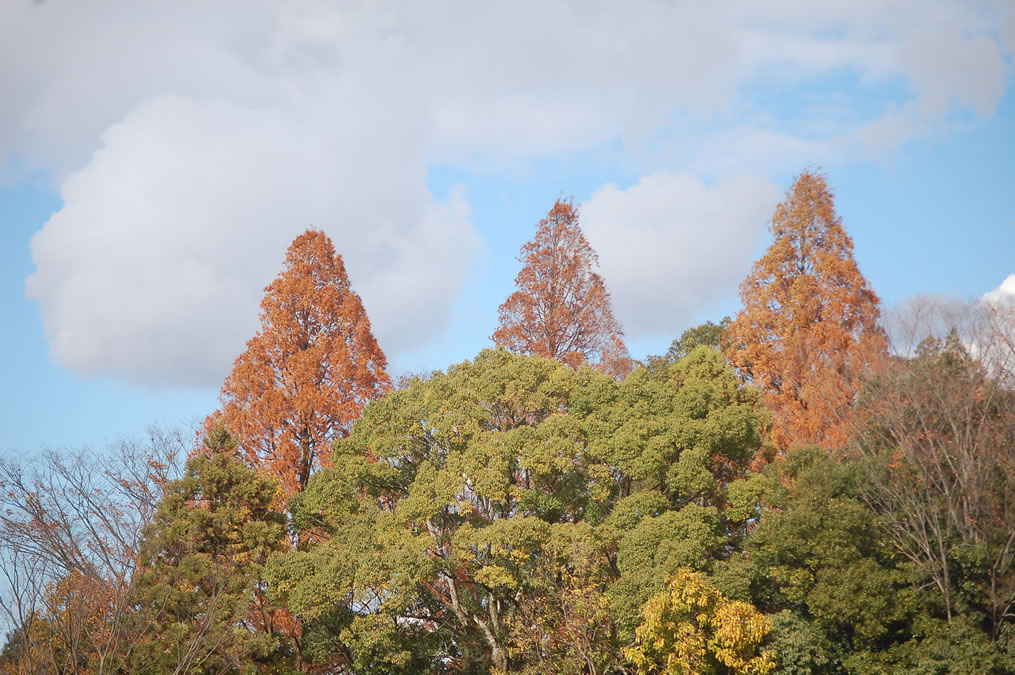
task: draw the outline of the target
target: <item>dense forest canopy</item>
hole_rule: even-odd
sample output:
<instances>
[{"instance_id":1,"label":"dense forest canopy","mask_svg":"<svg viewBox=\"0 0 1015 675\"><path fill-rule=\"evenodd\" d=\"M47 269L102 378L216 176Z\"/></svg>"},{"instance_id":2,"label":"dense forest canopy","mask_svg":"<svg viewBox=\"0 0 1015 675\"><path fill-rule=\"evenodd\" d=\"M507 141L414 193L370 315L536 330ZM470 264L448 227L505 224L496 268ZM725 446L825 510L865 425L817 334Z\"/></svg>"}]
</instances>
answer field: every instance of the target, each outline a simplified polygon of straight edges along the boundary
<instances>
[{"instance_id":1,"label":"dense forest canopy","mask_svg":"<svg viewBox=\"0 0 1015 675\"><path fill-rule=\"evenodd\" d=\"M365 309L328 236L311 230L292 242L279 277L265 289L260 329L240 355L197 439L153 428L150 438L103 453L49 454L33 465L0 459L0 563L6 583L0 600L9 629L0 657L2 672L659 673L1015 673L1015 306L982 302L947 312L926 306L907 324L909 341L891 341L882 324L878 297L860 272L825 175L805 170L771 217L772 243L741 286L742 309L736 316L686 329L665 355L631 360L594 252L580 230L578 204L559 199L521 252L517 289L502 303L493 347L443 370L391 383Z\"/></svg>"}]
</instances>

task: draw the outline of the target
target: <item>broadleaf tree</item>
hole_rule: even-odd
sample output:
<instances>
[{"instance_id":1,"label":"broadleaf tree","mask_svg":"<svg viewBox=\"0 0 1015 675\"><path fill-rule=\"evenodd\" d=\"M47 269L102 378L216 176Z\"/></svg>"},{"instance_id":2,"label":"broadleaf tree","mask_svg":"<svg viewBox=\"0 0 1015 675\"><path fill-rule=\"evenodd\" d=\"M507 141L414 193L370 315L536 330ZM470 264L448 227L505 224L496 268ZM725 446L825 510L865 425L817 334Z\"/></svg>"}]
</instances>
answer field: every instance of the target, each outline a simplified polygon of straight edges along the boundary
<instances>
[{"instance_id":1,"label":"broadleaf tree","mask_svg":"<svg viewBox=\"0 0 1015 675\"><path fill-rule=\"evenodd\" d=\"M991 373L991 365L973 358L954 330L943 340L927 337L911 361L896 360L870 381L859 404L864 414L864 425L856 431L852 448L867 459L863 496L882 521L895 548L939 594L943 615L949 623L967 607L978 608L993 640L999 640L1015 615L1015 394ZM978 350L996 356L1001 351L979 341Z\"/></svg>"},{"instance_id":2,"label":"broadleaf tree","mask_svg":"<svg viewBox=\"0 0 1015 675\"><path fill-rule=\"evenodd\" d=\"M598 266L598 257L583 234L579 222L579 210L572 200L558 199L545 218L540 221L535 237L522 247L518 260L524 264L515 281L517 289L499 308L499 325L492 338L495 343L517 353L556 359L576 368L586 361L614 377L621 378L631 371L632 365L619 323L614 316L610 296L603 279L595 270Z\"/></svg>"},{"instance_id":3,"label":"broadleaf tree","mask_svg":"<svg viewBox=\"0 0 1015 675\"><path fill-rule=\"evenodd\" d=\"M292 524L300 533L313 532L306 547L273 558L265 568L269 588L303 625L315 664L348 665L360 672L489 672L493 670L604 673L616 666L622 643L633 638L641 606L682 565L706 571L741 537L743 517L726 518L726 503L739 501L726 487L740 478L760 443L755 394L741 384L716 351L702 346L663 372L638 371L621 383L586 366L575 370L553 360L492 350L369 404L349 436L334 445L332 466L314 474L305 491L291 499Z\"/></svg>"},{"instance_id":4,"label":"broadleaf tree","mask_svg":"<svg viewBox=\"0 0 1015 675\"><path fill-rule=\"evenodd\" d=\"M760 645L770 628L768 619L747 602L728 599L709 583L703 574L682 567L673 575L665 591L653 596L646 602L642 612L643 622L637 629L635 645L625 650L625 655L640 674L729 673L761 675L774 671L775 663L770 652L760 650Z\"/></svg>"},{"instance_id":5,"label":"broadleaf tree","mask_svg":"<svg viewBox=\"0 0 1015 675\"><path fill-rule=\"evenodd\" d=\"M744 307L728 327L724 337L726 358L746 377L766 393L766 402L773 412L773 441L779 448L816 443L832 449L842 445L846 426L843 420L860 385L860 378L869 359L885 350L884 334L878 326L879 300L853 260L853 244L835 210L834 196L823 173L805 171L798 176L782 202L776 206L771 222L772 244L739 288Z\"/></svg>"},{"instance_id":6,"label":"broadleaf tree","mask_svg":"<svg viewBox=\"0 0 1015 675\"><path fill-rule=\"evenodd\" d=\"M567 411L571 402L617 386L610 378L586 368L575 371L548 359L520 357L501 350L490 350L425 382L418 380L367 407L350 437L335 445L334 466L318 473L295 502L294 524L320 531L319 543L275 561L268 574L270 582L308 628L311 640L318 626L338 625L342 643L330 645L320 659L340 663L346 653L356 669L383 662L392 672L441 670L435 664L454 663L463 670L507 669L511 662L509 633L515 611L530 592L527 581L547 548L557 548L580 533L576 528L589 517L601 517L614 493L615 476L590 454L580 419Z\"/></svg>"},{"instance_id":7,"label":"broadleaf tree","mask_svg":"<svg viewBox=\"0 0 1015 675\"><path fill-rule=\"evenodd\" d=\"M278 477L288 497L304 488L312 471L328 459L331 442L345 435L367 402L384 394L390 387L385 358L372 333L370 322L360 298L352 289L342 259L324 232L309 230L295 239L287 251L283 271L267 288L261 304L261 328L238 357L221 390L222 420L238 441L241 454L248 463ZM215 425L209 419L208 430Z\"/></svg>"}]
</instances>

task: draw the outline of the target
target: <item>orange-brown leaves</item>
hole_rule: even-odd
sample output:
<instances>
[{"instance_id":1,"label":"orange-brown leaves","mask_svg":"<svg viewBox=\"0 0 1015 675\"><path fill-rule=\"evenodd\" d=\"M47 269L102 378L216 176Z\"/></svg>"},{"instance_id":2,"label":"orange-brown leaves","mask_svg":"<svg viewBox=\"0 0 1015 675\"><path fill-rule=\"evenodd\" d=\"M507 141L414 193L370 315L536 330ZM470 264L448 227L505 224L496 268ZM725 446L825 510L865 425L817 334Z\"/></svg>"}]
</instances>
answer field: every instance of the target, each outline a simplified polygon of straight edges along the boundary
<instances>
[{"instance_id":1,"label":"orange-brown leaves","mask_svg":"<svg viewBox=\"0 0 1015 675\"><path fill-rule=\"evenodd\" d=\"M221 390L222 419L239 444L240 455L249 463L279 478L288 496L304 488L313 468L328 460L331 442L345 434L366 403L386 392L390 386L385 357L372 335L370 323L358 294L352 291L341 256L337 255L329 238L322 232L308 231L296 238L286 253L284 270L267 288L261 304L261 331L247 343L246 349L237 359Z\"/></svg>"},{"instance_id":2,"label":"orange-brown leaves","mask_svg":"<svg viewBox=\"0 0 1015 675\"><path fill-rule=\"evenodd\" d=\"M730 362L764 391L774 415L772 441L782 449L794 444L816 443L835 448L843 442L843 421L868 361L885 350L884 336L876 323L879 315L878 299L857 267L852 254L852 243L834 209L833 196L822 173L804 172L797 178L783 202L776 207L770 226L774 241L741 286L740 293L744 308L730 325L724 337L726 355Z\"/></svg>"},{"instance_id":3,"label":"orange-brown leaves","mask_svg":"<svg viewBox=\"0 0 1015 675\"><path fill-rule=\"evenodd\" d=\"M587 361L614 377L623 378L632 368L620 325L613 316L609 293L601 276L592 270L598 266L598 258L580 230L578 209L571 200L558 200L540 223L534 239L523 246L518 260L524 264L515 281L517 289L499 308L499 325L492 337L495 343L517 353L553 358L575 368Z\"/></svg>"}]
</instances>

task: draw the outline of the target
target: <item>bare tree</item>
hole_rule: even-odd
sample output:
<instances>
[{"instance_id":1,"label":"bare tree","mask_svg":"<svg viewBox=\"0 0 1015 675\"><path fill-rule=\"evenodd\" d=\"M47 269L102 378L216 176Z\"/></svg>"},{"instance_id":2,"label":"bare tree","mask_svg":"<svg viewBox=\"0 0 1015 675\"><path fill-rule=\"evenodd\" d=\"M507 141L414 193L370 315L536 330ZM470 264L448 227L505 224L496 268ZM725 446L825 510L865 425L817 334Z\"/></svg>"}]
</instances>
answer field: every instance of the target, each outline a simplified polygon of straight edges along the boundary
<instances>
[{"instance_id":1,"label":"bare tree","mask_svg":"<svg viewBox=\"0 0 1015 675\"><path fill-rule=\"evenodd\" d=\"M18 641L19 666L30 672L74 670L84 665L98 673L121 670L142 626L131 625L129 600L143 529L151 519L166 485L178 475L182 458L190 445L182 434L152 427L144 440L122 439L101 453L84 450L69 452L44 451L32 458L0 459L0 558L4 572L0 604ZM51 639L34 639L44 633Z\"/></svg>"},{"instance_id":2,"label":"bare tree","mask_svg":"<svg viewBox=\"0 0 1015 675\"><path fill-rule=\"evenodd\" d=\"M1003 307L978 302L963 306L923 301L908 312L893 330L899 355L884 360L860 399L861 420L853 436L855 450L868 461L864 497L879 514L898 551L923 571L940 595L946 617L952 620L960 593L987 612L996 640L1004 623L1014 618L1015 594L1015 391L1011 390L1013 351L1011 314ZM925 336L914 349L915 335Z\"/></svg>"},{"instance_id":3,"label":"bare tree","mask_svg":"<svg viewBox=\"0 0 1015 675\"><path fill-rule=\"evenodd\" d=\"M40 583L47 575L45 568L46 562L35 555L29 555L18 545L0 547L0 572L2 576L2 591L0 595L0 608L3 612L3 618L12 630L8 634L3 656L8 665L12 665L16 673L28 673L34 671L33 665L42 661L41 655L32 638L35 623L44 590Z\"/></svg>"}]
</instances>

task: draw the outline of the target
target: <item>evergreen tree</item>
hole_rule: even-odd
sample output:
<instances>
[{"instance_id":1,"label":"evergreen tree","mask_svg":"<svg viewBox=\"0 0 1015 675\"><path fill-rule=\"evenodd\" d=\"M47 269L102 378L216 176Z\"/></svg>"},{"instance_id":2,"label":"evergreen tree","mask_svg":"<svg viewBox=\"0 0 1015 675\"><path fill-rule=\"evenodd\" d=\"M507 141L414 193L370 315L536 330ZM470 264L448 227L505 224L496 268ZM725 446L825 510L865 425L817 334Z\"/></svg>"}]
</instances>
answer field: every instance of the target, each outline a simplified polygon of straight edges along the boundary
<instances>
[{"instance_id":1,"label":"evergreen tree","mask_svg":"<svg viewBox=\"0 0 1015 675\"><path fill-rule=\"evenodd\" d=\"M184 477L170 485L149 528L141 550L136 602L141 609L135 619L145 624L147 638L134 649L133 668L145 672L237 671L250 664L266 664L294 659L294 648L278 630L285 618L265 600L260 572L269 555L285 548L285 516L276 510L281 490L276 480L247 467L229 451L229 437L220 427L216 452L197 455L188 460Z\"/></svg>"}]
</instances>

